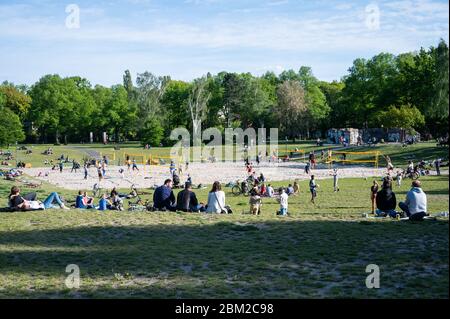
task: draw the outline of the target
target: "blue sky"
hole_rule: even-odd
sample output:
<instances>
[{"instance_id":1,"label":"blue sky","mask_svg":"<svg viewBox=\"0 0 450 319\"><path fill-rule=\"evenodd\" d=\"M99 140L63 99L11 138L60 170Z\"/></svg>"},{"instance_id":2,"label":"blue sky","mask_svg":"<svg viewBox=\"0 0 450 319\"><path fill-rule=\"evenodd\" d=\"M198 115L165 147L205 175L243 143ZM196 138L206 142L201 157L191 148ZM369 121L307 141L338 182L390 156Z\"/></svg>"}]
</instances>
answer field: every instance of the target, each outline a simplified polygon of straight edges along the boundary
<instances>
[{"instance_id":1,"label":"blue sky","mask_svg":"<svg viewBox=\"0 0 450 319\"><path fill-rule=\"evenodd\" d=\"M311 66L318 79L330 81L344 76L355 58L362 57L368 58L380 52L402 53L437 44L441 37L448 41L449 31L449 1L436 0L348 1L326 0L110 0L95 1L77 0L62 1L34 0L20 1L0 0L0 82L7 80L16 83L32 84L44 75L57 73L63 76L79 75L88 78L92 84L110 85L121 83L124 70L128 69L134 74L146 71L188 81L203 74L224 71L262 73L269 70L278 73L286 69L298 70L301 65ZM70 29L66 27L66 6L76 4L80 9L80 28ZM379 8L379 27L372 23L375 12L373 8Z\"/></svg>"}]
</instances>

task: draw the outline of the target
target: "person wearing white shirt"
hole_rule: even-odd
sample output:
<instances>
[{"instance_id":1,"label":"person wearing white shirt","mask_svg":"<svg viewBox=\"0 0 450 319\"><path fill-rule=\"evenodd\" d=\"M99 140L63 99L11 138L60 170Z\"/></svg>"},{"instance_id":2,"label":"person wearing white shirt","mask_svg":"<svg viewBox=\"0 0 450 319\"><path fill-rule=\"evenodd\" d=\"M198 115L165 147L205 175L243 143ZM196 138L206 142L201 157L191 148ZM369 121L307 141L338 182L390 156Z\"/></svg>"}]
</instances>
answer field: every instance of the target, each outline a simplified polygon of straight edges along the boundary
<instances>
[{"instance_id":1,"label":"person wearing white shirt","mask_svg":"<svg viewBox=\"0 0 450 319\"><path fill-rule=\"evenodd\" d=\"M280 210L278 214L279 215L286 216L288 213L288 194L286 193L284 188L280 188L279 193L280 193L278 201L279 201L280 205Z\"/></svg>"},{"instance_id":2,"label":"person wearing white shirt","mask_svg":"<svg viewBox=\"0 0 450 319\"><path fill-rule=\"evenodd\" d=\"M273 197L274 195L274 191L273 187L269 184L266 190L267 197Z\"/></svg>"},{"instance_id":3,"label":"person wearing white shirt","mask_svg":"<svg viewBox=\"0 0 450 319\"><path fill-rule=\"evenodd\" d=\"M225 206L225 193L221 190L221 186L220 182L216 181L213 185L211 190L208 195L208 199L206 211L208 213L228 213L227 209Z\"/></svg>"}]
</instances>

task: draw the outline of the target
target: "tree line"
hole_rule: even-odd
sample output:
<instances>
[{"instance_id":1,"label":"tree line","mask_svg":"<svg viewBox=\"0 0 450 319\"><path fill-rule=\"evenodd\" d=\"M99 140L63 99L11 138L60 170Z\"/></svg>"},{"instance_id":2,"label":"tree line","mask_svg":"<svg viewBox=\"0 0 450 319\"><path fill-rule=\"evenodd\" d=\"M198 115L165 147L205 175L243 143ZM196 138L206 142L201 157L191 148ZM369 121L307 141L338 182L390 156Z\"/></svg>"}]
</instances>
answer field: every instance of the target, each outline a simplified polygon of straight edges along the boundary
<instances>
[{"instance_id":1,"label":"tree line","mask_svg":"<svg viewBox=\"0 0 450 319\"><path fill-rule=\"evenodd\" d=\"M200 121L203 128L216 127L223 130L227 127L240 128L279 127L279 136L311 138L331 127L353 127L358 128L381 127L399 127L435 136L445 135L448 131L449 88L448 83L449 48L443 39L437 46L397 55L383 52L369 59L357 58L340 81L327 82L318 80L309 67L303 66L297 71L288 69L277 75L271 71L257 77L249 73L237 73L221 72L215 75L209 74L189 82L175 80L168 76L158 76L149 72L139 73L134 80L129 71L125 71L122 84L106 87L99 85L92 86L88 80L80 77L69 77L63 78L58 75L46 75L30 87L4 82L0 87L0 144L11 144L16 142L51 143L88 142L90 131L100 140L103 131L114 141L135 140L154 146L172 144L169 138L171 130L179 126L198 131Z\"/></svg>"}]
</instances>

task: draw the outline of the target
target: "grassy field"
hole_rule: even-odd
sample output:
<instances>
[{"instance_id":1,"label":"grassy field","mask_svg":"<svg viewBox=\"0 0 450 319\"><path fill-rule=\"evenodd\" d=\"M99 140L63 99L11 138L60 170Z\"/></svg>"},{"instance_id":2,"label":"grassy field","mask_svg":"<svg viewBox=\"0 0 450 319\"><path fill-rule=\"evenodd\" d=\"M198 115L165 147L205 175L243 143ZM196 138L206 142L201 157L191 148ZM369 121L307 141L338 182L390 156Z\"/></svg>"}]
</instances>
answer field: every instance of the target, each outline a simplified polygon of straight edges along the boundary
<instances>
[{"instance_id":1,"label":"grassy field","mask_svg":"<svg viewBox=\"0 0 450 319\"><path fill-rule=\"evenodd\" d=\"M14 165L16 160L31 163L33 167L42 167L45 160L55 160L62 155L68 156L70 160L74 159L81 161L86 157L92 157L92 154L101 154L106 155L111 159L114 153L116 160L110 164L124 164L125 154L143 155L147 160L151 154L154 157L165 157L167 158L171 156L171 148L165 147L152 148L148 150L143 149L138 143L119 144L120 150L115 151L113 145L91 144L73 144L57 146L51 145L25 145L33 150L33 154L26 155L26 151L20 151L15 148L3 149L3 151L9 150L13 153L14 160L9 162ZM410 159L417 161L422 159L427 160L433 160L439 157L448 159L448 147L436 147L436 142L423 142L403 148L398 144L380 144L373 147L349 147L338 151L360 152L373 151L379 151L381 155L389 155L396 166L406 167L406 163ZM279 156L283 156L297 148L303 151L307 154L312 151L316 151L316 156L320 157L320 150L325 150L339 148L339 145L327 145L322 147L318 147L313 143L309 141L293 144L279 144L278 147ZM347 159L374 159L374 156L368 156L348 155ZM235 145L231 149L224 146L221 150L224 158L226 153L237 150ZM53 148L54 155L50 156L41 154L49 147ZM385 166L386 164L384 159L380 157L380 166ZM216 157L220 149L216 149ZM195 149L191 148L191 154ZM0 156L0 160L5 157Z\"/></svg>"},{"instance_id":2,"label":"grassy field","mask_svg":"<svg viewBox=\"0 0 450 319\"><path fill-rule=\"evenodd\" d=\"M290 217L275 217L278 206L275 200L265 199L262 216L247 215L248 198L232 196L226 188L227 203L233 207L234 215L220 215L177 213L70 211L55 210L15 213L0 213L0 298L20 297L27 298L229 298L449 298L448 267L448 219L418 223L400 222L388 219L362 219L361 214L370 211L369 190L371 179L340 179L340 192L333 193L331 180L321 180L316 206L310 203L307 183L300 181L301 195L289 199ZM422 177L423 187L428 196L429 212L448 211L448 176ZM78 264L81 272L81 288L71 291L63 285L66 277L65 269L68 264ZM365 284L367 264L378 264L381 272L380 289L367 289ZM42 200L50 191L57 190L67 199L75 199L73 192L45 185L38 193ZM13 183L0 180L0 206L6 206L6 196ZM406 179L401 187L395 189L398 199L403 199L410 185ZM199 199L205 202L208 189L196 191ZM151 198L150 190L144 197ZM287 185L287 181L274 186Z\"/></svg>"}]
</instances>

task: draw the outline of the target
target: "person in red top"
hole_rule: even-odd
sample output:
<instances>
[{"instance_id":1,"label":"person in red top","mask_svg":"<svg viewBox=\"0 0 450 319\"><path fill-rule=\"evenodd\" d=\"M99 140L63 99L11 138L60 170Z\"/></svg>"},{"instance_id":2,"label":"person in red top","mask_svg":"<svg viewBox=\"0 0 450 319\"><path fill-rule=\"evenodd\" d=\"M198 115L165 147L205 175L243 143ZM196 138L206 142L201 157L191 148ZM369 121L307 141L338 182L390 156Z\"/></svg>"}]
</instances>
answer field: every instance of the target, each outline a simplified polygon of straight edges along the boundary
<instances>
[{"instance_id":1,"label":"person in red top","mask_svg":"<svg viewBox=\"0 0 450 319\"><path fill-rule=\"evenodd\" d=\"M261 197L262 196L266 196L266 191L267 191L265 183L262 183L260 190Z\"/></svg>"}]
</instances>

